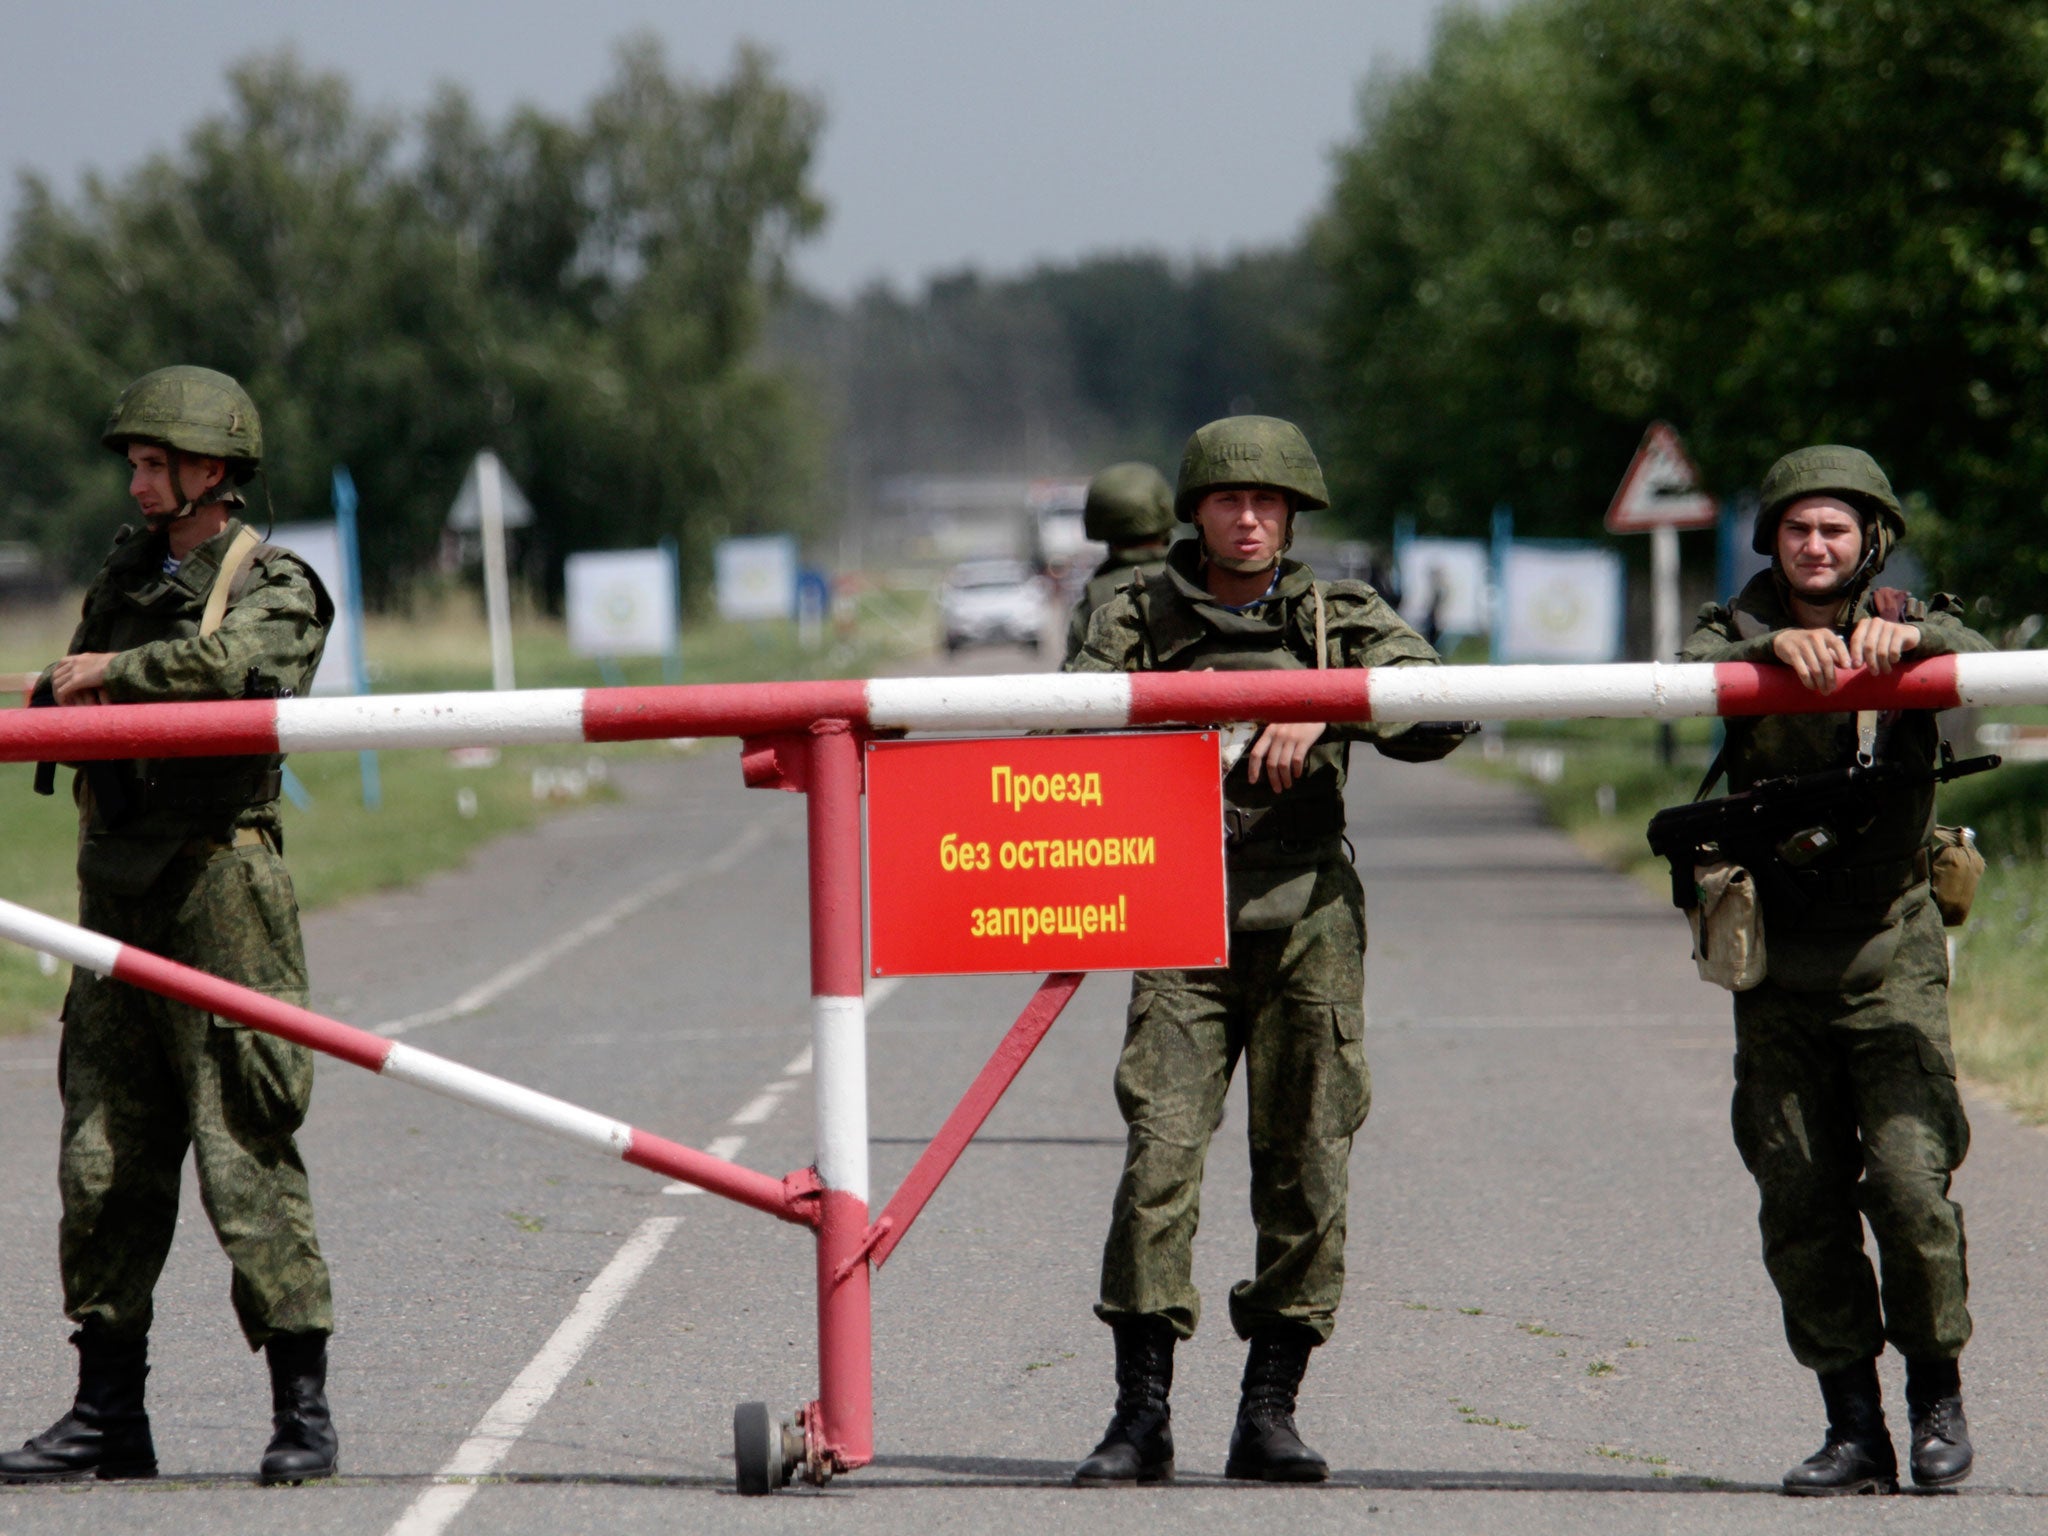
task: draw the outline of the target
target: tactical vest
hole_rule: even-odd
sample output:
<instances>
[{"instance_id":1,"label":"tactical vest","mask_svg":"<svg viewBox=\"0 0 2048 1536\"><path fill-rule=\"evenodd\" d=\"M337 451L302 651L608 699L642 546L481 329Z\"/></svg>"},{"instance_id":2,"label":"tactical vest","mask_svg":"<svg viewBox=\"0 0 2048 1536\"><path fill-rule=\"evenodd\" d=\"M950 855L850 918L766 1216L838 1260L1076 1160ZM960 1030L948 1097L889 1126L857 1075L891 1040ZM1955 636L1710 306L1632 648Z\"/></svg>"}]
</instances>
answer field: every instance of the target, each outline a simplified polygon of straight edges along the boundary
<instances>
[{"instance_id":1,"label":"tactical vest","mask_svg":"<svg viewBox=\"0 0 2048 1536\"><path fill-rule=\"evenodd\" d=\"M124 760L82 768L73 786L82 819L78 871L81 882L116 895L140 894L184 848L196 842L227 842L237 826L276 826L276 801L281 785L282 754ZM259 569L284 551L252 542L254 535L232 519L225 530L189 553L175 573L162 572L165 542L157 536L128 537L118 544L89 590L70 652L121 652L159 641L197 638L210 631L250 588ZM314 578L319 609L329 617L333 608ZM231 550L244 556L237 569L222 571ZM293 686L306 687L310 674Z\"/></svg>"},{"instance_id":2,"label":"tactical vest","mask_svg":"<svg viewBox=\"0 0 2048 1536\"><path fill-rule=\"evenodd\" d=\"M1229 768L1223 783L1233 928L1250 930L1288 926L1305 912L1317 865L1341 855L1349 742L1330 734L1315 742L1296 784L1283 794L1275 791L1265 776L1253 785L1243 755ZM1216 602L1200 584L1197 540L1176 543L1163 570L1138 576L1130 589L1145 627L1148 668L1152 670L1303 670L1316 666L1316 610L1321 593L1307 566L1285 559L1273 596L1239 613Z\"/></svg>"}]
</instances>

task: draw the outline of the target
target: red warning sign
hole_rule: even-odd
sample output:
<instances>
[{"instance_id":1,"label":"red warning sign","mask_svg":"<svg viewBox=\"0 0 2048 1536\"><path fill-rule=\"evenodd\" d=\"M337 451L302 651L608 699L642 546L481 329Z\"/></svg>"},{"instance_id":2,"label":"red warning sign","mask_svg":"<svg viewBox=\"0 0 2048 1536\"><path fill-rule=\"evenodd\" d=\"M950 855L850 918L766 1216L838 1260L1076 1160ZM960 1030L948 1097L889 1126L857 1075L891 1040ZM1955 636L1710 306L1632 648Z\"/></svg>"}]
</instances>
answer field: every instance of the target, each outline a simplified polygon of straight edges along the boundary
<instances>
[{"instance_id":1,"label":"red warning sign","mask_svg":"<svg viewBox=\"0 0 2048 1536\"><path fill-rule=\"evenodd\" d=\"M1219 735L1200 732L870 743L866 754L871 974L891 976L1222 966L1228 957Z\"/></svg>"},{"instance_id":2,"label":"red warning sign","mask_svg":"<svg viewBox=\"0 0 2048 1536\"><path fill-rule=\"evenodd\" d=\"M1714 499L1700 488L1698 471L1688 455L1676 430L1662 421L1651 423L1605 515L1605 529L1611 533L1645 532L1660 527L1695 529L1715 526L1718 510Z\"/></svg>"}]
</instances>

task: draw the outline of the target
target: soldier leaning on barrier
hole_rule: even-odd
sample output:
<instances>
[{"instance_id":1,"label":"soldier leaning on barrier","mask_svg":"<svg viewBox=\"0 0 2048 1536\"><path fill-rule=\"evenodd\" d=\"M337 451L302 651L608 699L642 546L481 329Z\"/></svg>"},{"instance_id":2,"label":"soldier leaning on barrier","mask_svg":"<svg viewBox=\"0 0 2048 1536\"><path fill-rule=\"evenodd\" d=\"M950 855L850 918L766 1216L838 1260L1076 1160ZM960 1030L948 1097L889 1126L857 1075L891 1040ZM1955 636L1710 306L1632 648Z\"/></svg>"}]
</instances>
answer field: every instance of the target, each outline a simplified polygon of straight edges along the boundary
<instances>
[{"instance_id":1,"label":"soldier leaning on barrier","mask_svg":"<svg viewBox=\"0 0 2048 1536\"><path fill-rule=\"evenodd\" d=\"M1929 889L1938 727L1930 711L1902 711L1863 719L1848 713L1773 716L1730 722L1724 759L1732 791L1764 779L1845 767L1863 752L1915 771L1846 823L1785 853L1804 867L1774 869L1761 886L1766 979L1733 997L1737 1047L1732 1114L1736 1143L1759 1188L1764 1261L1780 1296L1793 1355L1818 1375L1829 1423L1823 1449L1784 1476L1789 1493L1894 1491L1898 1461L1884 1419L1876 1361L1888 1341L1906 1357L1913 1482L1938 1487L1966 1477L1973 1459L1961 1404L1958 1358L1970 1334L1962 1216L1948 1189L1970 1141L1949 1040L1944 922ZM1824 694L1844 666L1887 671L1904 659L1992 648L1960 621L1957 601L1939 595L1924 603L1872 583L1906 526L1884 472L1861 450L1821 445L1785 455L1765 476L1754 547L1774 561L1727 606L1707 605L1683 653L1690 662L1775 661ZM1882 1291L1863 1247L1866 1216L1882 1256ZM1836 844L1806 864L1813 847Z\"/></svg>"},{"instance_id":2,"label":"soldier leaning on barrier","mask_svg":"<svg viewBox=\"0 0 2048 1536\"><path fill-rule=\"evenodd\" d=\"M1201 1308L1190 1270L1204 1160L1223 1097L1240 1057L1247 1075L1256 1273L1230 1291L1231 1323L1250 1346L1225 1475L1277 1481L1321 1481L1327 1464L1297 1436L1292 1411L1311 1350L1329 1337L1342 1290L1349 1151L1371 1101L1363 1039L1364 895L1345 849L1343 790L1352 740L1405 760L1439 759L1463 740L1460 727L1288 725L1251 726L1225 755L1231 948L1228 968L1137 972L1115 1089L1128 1128L1127 1161L1114 1200L1096 1312L1114 1331L1118 1397L1105 1437L1074 1475L1079 1484L1166 1480L1174 1470L1168 1399L1175 1343L1194 1334ZM1321 471L1301 431L1286 421L1248 415L1210 423L1190 438L1182 462L1174 510L1200 534L1173 544L1162 570L1136 577L1095 615L1073 671L1291 669L1436 664L1437 655L1363 582L1319 583L1305 565L1284 558L1297 512L1328 507Z\"/></svg>"},{"instance_id":3,"label":"soldier leaning on barrier","mask_svg":"<svg viewBox=\"0 0 2048 1536\"><path fill-rule=\"evenodd\" d=\"M1082 649L1093 614L1138 573L1153 573L1162 569L1176 521L1173 490L1152 464L1127 461L1107 467L1090 480L1084 506L1084 531L1087 537L1107 544L1108 554L1091 575L1070 616L1065 649L1065 661L1071 663Z\"/></svg>"},{"instance_id":4,"label":"soldier leaning on barrier","mask_svg":"<svg viewBox=\"0 0 2048 1536\"><path fill-rule=\"evenodd\" d=\"M182 1162L193 1147L204 1206L233 1268L231 1299L250 1347L266 1352L275 1419L258 1475L267 1484L332 1474L337 1446L325 1395L326 1343L332 1328L329 1274L316 1240L307 1177L293 1138L307 1111L314 1069L307 1050L83 970L75 971L63 1010L60 1270L80 1368L75 1406L20 1450L0 1454L0 1481L151 1477L157 1466L143 1396L153 1291L176 1229ZM334 612L316 576L296 556L264 544L231 513L262 458L261 422L246 392L226 374L172 366L140 378L121 395L101 440L131 465L130 491L147 528L139 537L124 527L89 591L68 653L42 679L58 706L275 696L307 688ZM81 925L296 1004L308 1001L304 955L277 814L281 758L267 755L102 764L77 778Z\"/></svg>"}]
</instances>

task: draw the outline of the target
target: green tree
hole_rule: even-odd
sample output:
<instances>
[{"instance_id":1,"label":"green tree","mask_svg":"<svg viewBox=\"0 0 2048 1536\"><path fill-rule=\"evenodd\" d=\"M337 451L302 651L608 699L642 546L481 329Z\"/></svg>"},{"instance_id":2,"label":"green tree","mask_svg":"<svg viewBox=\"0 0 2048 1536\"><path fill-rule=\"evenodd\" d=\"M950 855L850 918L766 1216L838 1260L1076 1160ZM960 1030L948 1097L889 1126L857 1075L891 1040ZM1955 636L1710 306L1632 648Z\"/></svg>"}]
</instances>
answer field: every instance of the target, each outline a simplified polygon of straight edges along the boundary
<instances>
[{"instance_id":1,"label":"green tree","mask_svg":"<svg viewBox=\"0 0 2048 1536\"><path fill-rule=\"evenodd\" d=\"M2038 605L2042 573L2003 563L1981 534L2039 522L2040 414L2027 411L2042 341L2023 293L2041 269L2043 86L2048 80L2048 9L2030 0L1528 0L1495 16L1448 17L1421 72L1372 83L1315 246L1334 287L1329 359L1332 399L1345 402L1337 469L1378 513L1413 512L1436 526L1476 529L1493 500L1509 498L1540 531L1590 533L1645 419L1664 415L1684 429L1711 487L1726 492L1753 483L1773 456L1802 442L1842 439L1868 447L1929 507L1945 573Z\"/></svg>"},{"instance_id":2,"label":"green tree","mask_svg":"<svg viewBox=\"0 0 2048 1536\"><path fill-rule=\"evenodd\" d=\"M814 101L779 84L765 55L743 48L725 79L707 84L672 77L653 41L622 45L614 78L574 122L523 109L494 130L457 89L445 88L416 124L361 112L342 79L305 70L289 53L253 59L230 70L231 107L193 129L180 154L158 157L115 181L92 177L74 205L31 177L0 273L0 529L37 538L80 573L96 562L119 501L119 480L94 440L109 403L129 377L171 360L200 362L238 375L264 409L271 479L282 516L321 515L331 465L347 461L362 491L364 560L373 594L397 593L435 549L446 509L473 453L495 445L537 506L536 560L551 578L569 550L680 537L690 569L720 530L795 524L810 512L819 429L792 381L755 361L764 315L784 283L788 251L824 219L807 174L822 117Z\"/></svg>"}]
</instances>

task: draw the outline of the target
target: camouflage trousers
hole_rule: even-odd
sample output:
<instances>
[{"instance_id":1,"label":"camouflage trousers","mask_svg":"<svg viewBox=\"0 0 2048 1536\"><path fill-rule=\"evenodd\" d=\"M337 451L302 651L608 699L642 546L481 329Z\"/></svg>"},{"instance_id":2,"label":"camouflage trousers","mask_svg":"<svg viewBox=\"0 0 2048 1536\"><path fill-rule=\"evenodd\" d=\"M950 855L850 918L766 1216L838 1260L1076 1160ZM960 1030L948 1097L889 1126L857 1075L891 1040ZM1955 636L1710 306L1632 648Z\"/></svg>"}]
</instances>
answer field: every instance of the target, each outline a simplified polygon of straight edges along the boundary
<instances>
[{"instance_id":1,"label":"camouflage trousers","mask_svg":"<svg viewBox=\"0 0 2048 1536\"><path fill-rule=\"evenodd\" d=\"M152 1325L152 1294L175 1233L184 1153L192 1148L203 1206L232 1267L231 1301L252 1350L279 1332L332 1331L330 1278L315 1235L307 1174L293 1140L309 1104L314 1066L306 1049L217 1019L210 1014L81 970L75 971L65 1005L59 1076L64 1108L60 1169L62 1208L59 1255L68 1317L119 1338L141 1337ZM290 876L267 846L222 848L210 856L181 855L141 897L114 897L87 888L81 895L81 925L291 1002L306 1002L305 964Z\"/></svg>"},{"instance_id":2,"label":"camouflage trousers","mask_svg":"<svg viewBox=\"0 0 2048 1536\"><path fill-rule=\"evenodd\" d=\"M1735 997L1737 1051L1732 1114L1736 1144L1758 1185L1764 1262L1781 1299L1787 1338L1799 1363L1819 1372L1831 1372L1879 1355L1888 1341L1908 1359L1943 1360L1957 1358L1971 1334L1962 1210L1949 1196L1951 1176L1968 1151L1970 1132L1957 1089L1947 1027L1945 954L1938 950L1919 965L1913 952L1942 944L1938 919L1928 915L1906 936L1899 959L1879 990L1851 995L1794 991L1769 982ZM1881 1285L1864 1247L1864 1219L1877 1239Z\"/></svg>"},{"instance_id":3,"label":"camouflage trousers","mask_svg":"<svg viewBox=\"0 0 2048 1536\"><path fill-rule=\"evenodd\" d=\"M1246 1069L1252 1212L1256 1233L1253 1276L1232 1287L1229 1314L1240 1338L1280 1322L1302 1324L1327 1340L1343 1289L1349 1159L1353 1136L1367 1116L1372 1090L1363 1045L1364 895L1349 863L1332 862L1321 869L1307 913L1289 928L1233 934L1228 968L1137 972L1115 1094L1128 1128L1127 1154L1105 1247L1097 1315L1110 1322L1141 1317L1164 1319L1184 1339L1195 1332L1202 1307L1190 1273L1204 1163L1224 1095L1240 1058Z\"/></svg>"}]
</instances>

